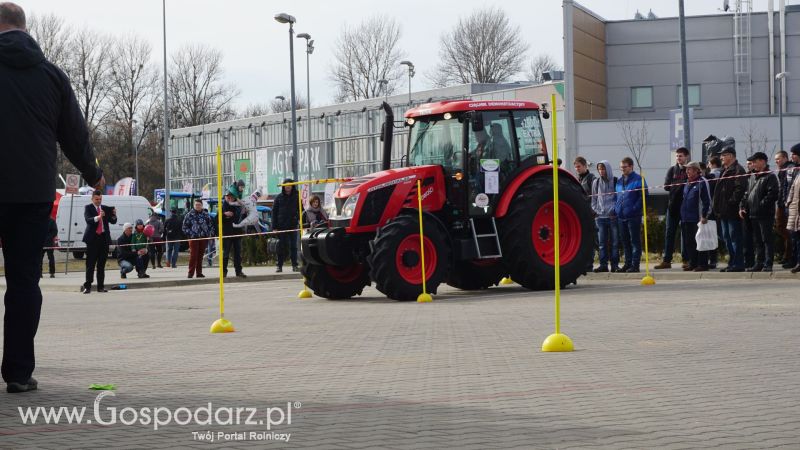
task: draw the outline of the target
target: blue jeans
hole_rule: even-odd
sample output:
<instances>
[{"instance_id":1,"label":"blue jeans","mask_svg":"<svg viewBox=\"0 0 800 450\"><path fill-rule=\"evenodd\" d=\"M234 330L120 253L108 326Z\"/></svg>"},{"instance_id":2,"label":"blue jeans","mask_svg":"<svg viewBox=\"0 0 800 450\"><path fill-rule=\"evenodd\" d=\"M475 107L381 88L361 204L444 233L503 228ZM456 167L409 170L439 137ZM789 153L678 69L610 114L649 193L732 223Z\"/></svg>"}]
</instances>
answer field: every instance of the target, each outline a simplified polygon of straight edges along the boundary
<instances>
[{"instance_id":1,"label":"blue jeans","mask_svg":"<svg viewBox=\"0 0 800 450\"><path fill-rule=\"evenodd\" d=\"M132 272L134 269L134 264L126 260L121 260L120 262L119 260L120 272L122 274L126 274Z\"/></svg>"},{"instance_id":2,"label":"blue jeans","mask_svg":"<svg viewBox=\"0 0 800 450\"><path fill-rule=\"evenodd\" d=\"M177 262L180 249L180 243L177 242L173 243L167 243L167 257L170 267L176 267Z\"/></svg>"},{"instance_id":3,"label":"blue jeans","mask_svg":"<svg viewBox=\"0 0 800 450\"><path fill-rule=\"evenodd\" d=\"M744 268L743 237L742 221L738 219L721 219L722 234L729 254L728 268Z\"/></svg>"},{"instance_id":4,"label":"blue jeans","mask_svg":"<svg viewBox=\"0 0 800 450\"><path fill-rule=\"evenodd\" d=\"M673 217L668 211L666 216L665 231L665 246L663 258L663 262L671 262L673 258L676 237L679 237L680 217ZM687 261L687 253L682 236L681 237L681 244L680 251L683 262Z\"/></svg>"},{"instance_id":5,"label":"blue jeans","mask_svg":"<svg viewBox=\"0 0 800 450\"><path fill-rule=\"evenodd\" d=\"M598 231L600 267L607 267L609 262L610 255L611 267L618 267L619 261L618 236L619 238L617 218L596 218L595 220Z\"/></svg>"},{"instance_id":6,"label":"blue jeans","mask_svg":"<svg viewBox=\"0 0 800 450\"><path fill-rule=\"evenodd\" d=\"M641 234L642 217L634 217L636 218L618 219L619 227L619 236L624 248L625 262L625 266L633 268L639 268L641 256Z\"/></svg>"}]
</instances>

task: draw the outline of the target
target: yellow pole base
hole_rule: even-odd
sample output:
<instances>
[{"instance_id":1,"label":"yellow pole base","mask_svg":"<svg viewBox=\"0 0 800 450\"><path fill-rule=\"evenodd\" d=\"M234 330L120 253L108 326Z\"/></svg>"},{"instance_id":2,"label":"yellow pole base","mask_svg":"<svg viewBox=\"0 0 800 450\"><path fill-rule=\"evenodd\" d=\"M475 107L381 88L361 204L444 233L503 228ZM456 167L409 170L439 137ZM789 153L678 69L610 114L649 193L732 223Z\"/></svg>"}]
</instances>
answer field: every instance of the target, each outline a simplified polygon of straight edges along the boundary
<instances>
[{"instance_id":1,"label":"yellow pole base","mask_svg":"<svg viewBox=\"0 0 800 450\"><path fill-rule=\"evenodd\" d=\"M641 281L641 285L645 286L646 285L655 285L656 283L655 279L651 276L650 275L646 275Z\"/></svg>"},{"instance_id":2,"label":"yellow pole base","mask_svg":"<svg viewBox=\"0 0 800 450\"><path fill-rule=\"evenodd\" d=\"M574 350L574 345L570 338L566 335L559 333L555 333L548 336L542 345L542 352L570 352Z\"/></svg>"},{"instance_id":3,"label":"yellow pole base","mask_svg":"<svg viewBox=\"0 0 800 450\"><path fill-rule=\"evenodd\" d=\"M431 295L426 293L421 293L417 298L417 302L420 303L432 302L434 300L433 299Z\"/></svg>"},{"instance_id":4,"label":"yellow pole base","mask_svg":"<svg viewBox=\"0 0 800 450\"><path fill-rule=\"evenodd\" d=\"M313 297L312 293L304 286L303 290L302 290L298 293L297 298L304 299L314 298Z\"/></svg>"},{"instance_id":5,"label":"yellow pole base","mask_svg":"<svg viewBox=\"0 0 800 450\"><path fill-rule=\"evenodd\" d=\"M235 331L233 326L231 322L224 318L220 318L214 322L211 326L210 331L212 333L229 333Z\"/></svg>"},{"instance_id":6,"label":"yellow pole base","mask_svg":"<svg viewBox=\"0 0 800 450\"><path fill-rule=\"evenodd\" d=\"M501 279L500 284L503 285L507 285L514 284L513 280L509 277L505 277Z\"/></svg>"}]
</instances>

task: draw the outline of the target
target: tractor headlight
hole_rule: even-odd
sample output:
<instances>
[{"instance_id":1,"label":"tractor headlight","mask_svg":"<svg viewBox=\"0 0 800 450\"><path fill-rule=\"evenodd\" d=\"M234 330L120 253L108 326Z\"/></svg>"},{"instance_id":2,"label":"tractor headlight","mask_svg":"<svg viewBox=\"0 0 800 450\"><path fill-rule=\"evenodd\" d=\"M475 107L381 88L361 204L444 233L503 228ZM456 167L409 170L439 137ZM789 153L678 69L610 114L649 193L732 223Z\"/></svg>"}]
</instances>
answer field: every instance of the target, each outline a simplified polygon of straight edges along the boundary
<instances>
[{"instance_id":1,"label":"tractor headlight","mask_svg":"<svg viewBox=\"0 0 800 450\"><path fill-rule=\"evenodd\" d=\"M344 204L342 208L342 214L340 218L345 219L351 219L353 216L361 193L356 193L348 198Z\"/></svg>"},{"instance_id":2,"label":"tractor headlight","mask_svg":"<svg viewBox=\"0 0 800 450\"><path fill-rule=\"evenodd\" d=\"M332 218L336 216L337 216L337 212L335 202L333 202L325 206L325 210L327 217Z\"/></svg>"}]
</instances>

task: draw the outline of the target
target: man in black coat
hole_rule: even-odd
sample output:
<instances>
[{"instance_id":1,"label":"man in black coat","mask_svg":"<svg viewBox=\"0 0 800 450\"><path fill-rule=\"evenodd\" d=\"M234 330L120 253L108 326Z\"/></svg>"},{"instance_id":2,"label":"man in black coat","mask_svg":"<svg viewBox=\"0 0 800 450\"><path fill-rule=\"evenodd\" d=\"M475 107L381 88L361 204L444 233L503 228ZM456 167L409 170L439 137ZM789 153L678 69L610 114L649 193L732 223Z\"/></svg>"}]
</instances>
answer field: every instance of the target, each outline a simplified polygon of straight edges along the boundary
<instances>
[{"instance_id":1,"label":"man in black coat","mask_svg":"<svg viewBox=\"0 0 800 450\"><path fill-rule=\"evenodd\" d=\"M6 262L6 280L2 376L10 393L24 392L36 389L38 384L32 375L35 366L34 343L41 311L42 296L38 285L41 267L42 245L47 234L48 219L55 196L56 162L58 147L80 172L88 184L98 187L106 185L88 140L88 129L68 79L64 72L46 60L35 40L25 32L26 24L24 10L12 3L0 3L0 137L0 191L4 194L0 203L0 238L3 242Z\"/></svg>"},{"instance_id":2,"label":"man in black coat","mask_svg":"<svg viewBox=\"0 0 800 450\"><path fill-rule=\"evenodd\" d=\"M775 218L776 204L779 198L779 181L775 173L769 170L768 157L764 152L757 152L747 159L752 162L755 175L750 178L747 191L740 204L740 214L742 218L749 217L752 227L755 251L755 263L752 267L745 269L749 272L771 272L773 268L773 248L774 244L773 227Z\"/></svg>"},{"instance_id":3,"label":"man in black coat","mask_svg":"<svg viewBox=\"0 0 800 450\"><path fill-rule=\"evenodd\" d=\"M97 277L97 292L107 292L104 287L105 266L111 240L109 224L117 224L116 208L102 205L102 192L96 189L92 195L92 203L85 205L84 218L87 224L82 241L87 244L86 257L86 277L81 292L85 294L90 294L96 265Z\"/></svg>"},{"instance_id":4,"label":"man in black coat","mask_svg":"<svg viewBox=\"0 0 800 450\"><path fill-rule=\"evenodd\" d=\"M681 220L681 208L685 183L687 180L687 175L685 166L689 161L689 151L685 147L681 147L675 150L675 156L676 164L670 167L666 173L664 189L668 192L668 204L665 216L666 216L664 253L662 258L662 262L654 267L656 269L670 269L674 252L676 240ZM687 253L682 241L680 251L685 268L689 265L685 263L688 261Z\"/></svg>"},{"instance_id":5,"label":"man in black coat","mask_svg":"<svg viewBox=\"0 0 800 450\"><path fill-rule=\"evenodd\" d=\"M223 276L227 278L229 255L233 252L233 260L236 276L240 278L247 278L242 269L242 237L235 237L244 233L244 228L237 228L232 225L241 221L241 208L238 204L234 187L231 188L224 197L221 210L222 214L223 232Z\"/></svg>"},{"instance_id":6,"label":"man in black coat","mask_svg":"<svg viewBox=\"0 0 800 450\"><path fill-rule=\"evenodd\" d=\"M299 228L299 206L297 190L292 186L284 186L281 192L275 199L273 205L273 214L272 218L274 231L288 230L294 230ZM285 258L284 253L289 246L290 256L294 272L299 271L297 259L297 231L280 233L277 235L279 241L277 260L277 268L276 272L282 272L283 263ZM292 178L286 178L282 184L293 182Z\"/></svg>"},{"instance_id":7,"label":"man in black coat","mask_svg":"<svg viewBox=\"0 0 800 450\"><path fill-rule=\"evenodd\" d=\"M50 216L48 223L48 232L44 242L44 250L48 258L49 274L50 278L55 278L55 268L54 247L58 244L56 244L58 232L58 228L54 219Z\"/></svg>"},{"instance_id":8,"label":"man in black coat","mask_svg":"<svg viewBox=\"0 0 800 450\"><path fill-rule=\"evenodd\" d=\"M744 240L743 221L739 214L739 206L747 188L747 182L746 171L738 162L736 158L736 150L732 147L726 147L719 153L724 168L719 178L714 184L712 203L712 209L715 216L721 223L722 234L729 254L728 267L720 270L722 272L741 272L745 271L744 252Z\"/></svg>"}]
</instances>

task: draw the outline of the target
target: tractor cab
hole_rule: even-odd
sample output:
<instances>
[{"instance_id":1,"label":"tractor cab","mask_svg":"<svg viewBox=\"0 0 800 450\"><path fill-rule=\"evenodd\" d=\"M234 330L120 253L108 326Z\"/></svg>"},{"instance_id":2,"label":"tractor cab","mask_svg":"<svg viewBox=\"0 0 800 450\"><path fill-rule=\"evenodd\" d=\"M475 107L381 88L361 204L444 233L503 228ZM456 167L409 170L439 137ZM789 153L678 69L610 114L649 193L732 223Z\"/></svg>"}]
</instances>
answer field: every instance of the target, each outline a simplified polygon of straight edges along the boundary
<instances>
[{"instance_id":1,"label":"tractor cab","mask_svg":"<svg viewBox=\"0 0 800 450\"><path fill-rule=\"evenodd\" d=\"M549 164L538 105L530 102L510 101L452 101L420 106L407 112L405 124L410 127L406 159L409 166L438 165L443 169L448 190L448 197L453 205L455 216L489 216L493 214L496 201L503 188L517 173L531 166Z\"/></svg>"}]
</instances>

